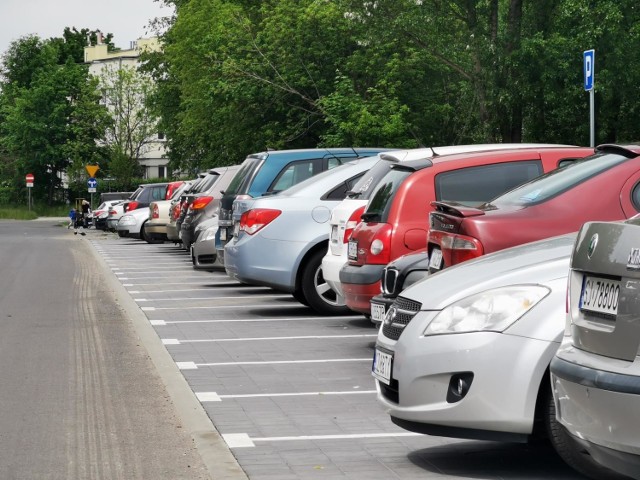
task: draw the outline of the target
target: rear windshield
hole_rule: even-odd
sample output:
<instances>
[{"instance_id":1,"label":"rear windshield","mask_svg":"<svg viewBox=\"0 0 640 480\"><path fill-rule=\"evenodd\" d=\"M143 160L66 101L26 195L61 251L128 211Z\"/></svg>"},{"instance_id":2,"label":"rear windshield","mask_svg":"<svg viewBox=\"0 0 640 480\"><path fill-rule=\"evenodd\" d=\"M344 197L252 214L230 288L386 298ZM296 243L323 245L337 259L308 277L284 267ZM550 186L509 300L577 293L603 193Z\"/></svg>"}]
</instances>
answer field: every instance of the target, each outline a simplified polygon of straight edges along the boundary
<instances>
[{"instance_id":1,"label":"rear windshield","mask_svg":"<svg viewBox=\"0 0 640 480\"><path fill-rule=\"evenodd\" d=\"M213 174L208 174L204 177L203 181L199 183L196 187L188 193L201 193L206 191L213 186L219 177L219 174L215 173L211 173Z\"/></svg>"},{"instance_id":2,"label":"rear windshield","mask_svg":"<svg viewBox=\"0 0 640 480\"><path fill-rule=\"evenodd\" d=\"M356 198L362 200L369 200L375 190L375 188L378 184L385 176L389 171L393 163L387 160L381 159L354 185L348 197L351 198Z\"/></svg>"},{"instance_id":3,"label":"rear windshield","mask_svg":"<svg viewBox=\"0 0 640 480\"><path fill-rule=\"evenodd\" d=\"M387 170L387 173L373 190L371 197L364 213L367 217L367 221L376 222L386 222L388 218L389 213L394 197L400 186L408 176L414 172L410 170L397 169Z\"/></svg>"},{"instance_id":4,"label":"rear windshield","mask_svg":"<svg viewBox=\"0 0 640 480\"><path fill-rule=\"evenodd\" d=\"M495 206L530 206L544 202L571 189L597 175L626 161L628 157L615 153L602 152L574 162L568 166L554 170L506 193L488 203Z\"/></svg>"},{"instance_id":5,"label":"rear windshield","mask_svg":"<svg viewBox=\"0 0 640 480\"><path fill-rule=\"evenodd\" d=\"M263 161L263 159L255 157L248 157L242 164L240 168L230 183L224 194L227 195L240 195L246 193L247 190L252 180Z\"/></svg>"}]
</instances>

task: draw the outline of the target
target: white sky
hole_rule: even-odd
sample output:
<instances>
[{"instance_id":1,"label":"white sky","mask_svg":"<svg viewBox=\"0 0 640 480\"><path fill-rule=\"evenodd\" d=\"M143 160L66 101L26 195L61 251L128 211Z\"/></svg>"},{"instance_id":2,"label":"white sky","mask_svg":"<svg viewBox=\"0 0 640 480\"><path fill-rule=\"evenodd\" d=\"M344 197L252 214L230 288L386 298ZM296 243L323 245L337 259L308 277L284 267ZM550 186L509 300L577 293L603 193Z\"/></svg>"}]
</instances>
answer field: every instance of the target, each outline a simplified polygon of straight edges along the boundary
<instances>
[{"instance_id":1,"label":"white sky","mask_svg":"<svg viewBox=\"0 0 640 480\"><path fill-rule=\"evenodd\" d=\"M153 18L171 15L172 11L159 2L152 0L0 0L0 56L7 50L11 42L25 35L36 34L42 38L61 37L65 27L75 27L78 31L85 27L91 30L100 29L104 34L113 33L113 42L115 46L124 49L129 48L130 42L142 37L147 37L153 34L148 25Z\"/></svg>"}]
</instances>

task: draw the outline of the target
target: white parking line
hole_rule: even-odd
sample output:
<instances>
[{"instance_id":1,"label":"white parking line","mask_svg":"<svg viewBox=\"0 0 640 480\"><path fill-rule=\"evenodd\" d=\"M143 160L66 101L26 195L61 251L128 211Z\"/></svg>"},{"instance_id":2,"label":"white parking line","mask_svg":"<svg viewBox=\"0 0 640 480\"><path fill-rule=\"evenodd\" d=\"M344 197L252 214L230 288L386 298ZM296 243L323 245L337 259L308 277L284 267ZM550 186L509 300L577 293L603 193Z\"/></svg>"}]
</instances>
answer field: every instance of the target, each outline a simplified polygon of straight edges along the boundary
<instances>
[{"instance_id":1,"label":"white parking line","mask_svg":"<svg viewBox=\"0 0 640 480\"><path fill-rule=\"evenodd\" d=\"M392 432L388 433L349 434L339 435L327 435L305 436L271 437L251 437L245 433L221 434L229 448L238 448L255 447L255 442L269 442L292 441L307 441L330 440L344 440L365 439L380 438L407 437L422 436L423 434L411 432Z\"/></svg>"},{"instance_id":2,"label":"white parking line","mask_svg":"<svg viewBox=\"0 0 640 480\"><path fill-rule=\"evenodd\" d=\"M198 282L168 282L138 283L127 283L122 286L128 287L139 286L160 285L164 286L165 285L201 285L205 284L218 286L219 285L236 285L240 287L243 285L236 281L232 280L228 278L223 278L222 280L210 279L204 279L204 277ZM125 279L128 280L135 280L133 279Z\"/></svg>"},{"instance_id":3,"label":"white parking line","mask_svg":"<svg viewBox=\"0 0 640 480\"><path fill-rule=\"evenodd\" d=\"M196 392L196 397L202 402L220 402L225 399L250 398L279 397L302 396L333 396L342 395L365 394L375 394L376 390L355 390L351 391L341 391L319 392L302 392L280 393L241 394L237 394L219 395L215 392Z\"/></svg>"},{"instance_id":4,"label":"white parking line","mask_svg":"<svg viewBox=\"0 0 640 480\"><path fill-rule=\"evenodd\" d=\"M193 297L171 298L163 298L153 299L137 298L133 300L137 302L160 301L190 301L213 300L227 300L240 299L271 298L278 298L287 297L291 294L281 293L272 294L264 295L257 295L250 293L249 294L240 296L239 295L233 296L218 297L214 296L210 297Z\"/></svg>"},{"instance_id":5,"label":"white parking line","mask_svg":"<svg viewBox=\"0 0 640 480\"><path fill-rule=\"evenodd\" d=\"M118 280L141 280L170 278L170 279L185 278L199 279L202 281L209 282L206 280L202 280L206 277L195 275L175 275L163 276L155 275L151 277L122 277ZM152 273L154 272L129 272L125 273L128 275L135 274L139 274ZM151 284L154 285L159 283L157 282ZM125 274L121 272L120 275ZM161 284L165 284L164 282Z\"/></svg>"},{"instance_id":6,"label":"white parking line","mask_svg":"<svg viewBox=\"0 0 640 480\"><path fill-rule=\"evenodd\" d=\"M267 361L251 361L229 362L207 363L183 362L175 362L179 369L184 370L192 370L200 368L198 367L225 366L241 366L254 365L299 364L324 363L334 363L357 362L372 362L372 357L366 358L329 359L305 360L289 360Z\"/></svg>"},{"instance_id":7,"label":"white parking line","mask_svg":"<svg viewBox=\"0 0 640 480\"><path fill-rule=\"evenodd\" d=\"M188 343L201 343L224 342L258 341L289 340L323 339L355 338L377 337L377 333L375 334L364 334L342 335L330 335L324 336L320 335L302 336L276 337L256 337L234 338L210 339L196 339L190 340L168 339L162 339L163 344L168 345L178 345Z\"/></svg>"},{"instance_id":8,"label":"white parking line","mask_svg":"<svg viewBox=\"0 0 640 480\"><path fill-rule=\"evenodd\" d=\"M202 291L212 291L213 289L211 286L206 288L191 288L177 289L175 288L163 290L147 290L143 291L131 290L127 291L131 294L148 293L158 293L179 292ZM257 288L263 289L268 291L271 288L267 287L255 287L247 286L252 289ZM237 285L240 287L240 284Z\"/></svg>"},{"instance_id":9,"label":"white parking line","mask_svg":"<svg viewBox=\"0 0 640 480\"><path fill-rule=\"evenodd\" d=\"M226 309L247 308L257 307L260 308L274 307L274 305L270 303L257 303L253 304L233 305L194 306L163 307L141 307L141 310L145 311L166 310L186 310L207 309L222 310ZM303 306L299 303L285 304L276 306L278 309L287 308L300 308Z\"/></svg>"},{"instance_id":10,"label":"white parking line","mask_svg":"<svg viewBox=\"0 0 640 480\"><path fill-rule=\"evenodd\" d=\"M168 321L162 320L151 320L150 323L155 326L163 326L171 324L205 323L232 323L255 322L260 323L264 322L293 321L318 321L329 320L333 321L338 320L364 320L363 315L355 315L353 316L333 316L311 317L284 317L262 318L234 319L221 319L199 320Z\"/></svg>"}]
</instances>

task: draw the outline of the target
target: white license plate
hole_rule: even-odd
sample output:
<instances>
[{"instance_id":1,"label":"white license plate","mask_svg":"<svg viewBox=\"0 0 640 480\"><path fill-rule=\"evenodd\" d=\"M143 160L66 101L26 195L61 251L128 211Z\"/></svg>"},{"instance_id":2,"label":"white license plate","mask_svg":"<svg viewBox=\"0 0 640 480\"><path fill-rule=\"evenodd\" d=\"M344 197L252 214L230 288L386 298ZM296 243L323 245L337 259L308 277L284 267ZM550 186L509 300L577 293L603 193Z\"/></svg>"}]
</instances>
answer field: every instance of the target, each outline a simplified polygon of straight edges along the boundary
<instances>
[{"instance_id":1,"label":"white license plate","mask_svg":"<svg viewBox=\"0 0 640 480\"><path fill-rule=\"evenodd\" d=\"M579 306L581 310L612 315L617 315L619 294L620 290L620 281L585 275L583 278L582 289Z\"/></svg>"},{"instance_id":2,"label":"white license plate","mask_svg":"<svg viewBox=\"0 0 640 480\"><path fill-rule=\"evenodd\" d=\"M233 236L236 237L238 236L240 228L240 226L239 222L235 222L233 228Z\"/></svg>"},{"instance_id":3,"label":"white license plate","mask_svg":"<svg viewBox=\"0 0 640 480\"><path fill-rule=\"evenodd\" d=\"M226 227L222 227L221 229L220 227L220 240L224 242L228 241L227 240L227 229Z\"/></svg>"},{"instance_id":4,"label":"white license plate","mask_svg":"<svg viewBox=\"0 0 640 480\"><path fill-rule=\"evenodd\" d=\"M348 258L353 260L357 260L358 256L358 245L357 241L351 240L350 240L348 244Z\"/></svg>"},{"instance_id":5,"label":"white license plate","mask_svg":"<svg viewBox=\"0 0 640 480\"><path fill-rule=\"evenodd\" d=\"M382 322L384 319L386 311L385 310L385 305L383 304L379 304L371 302L370 301L371 315L371 319L377 322Z\"/></svg>"},{"instance_id":6,"label":"white license plate","mask_svg":"<svg viewBox=\"0 0 640 480\"><path fill-rule=\"evenodd\" d=\"M392 367L393 355L382 351L376 348L374 355L372 367L372 375L379 380L384 383L388 385L390 384Z\"/></svg>"},{"instance_id":7,"label":"white license plate","mask_svg":"<svg viewBox=\"0 0 640 480\"><path fill-rule=\"evenodd\" d=\"M442 265L442 253L440 249L433 249L429 260L429 268L437 270L441 269Z\"/></svg>"},{"instance_id":8,"label":"white license plate","mask_svg":"<svg viewBox=\"0 0 640 480\"><path fill-rule=\"evenodd\" d=\"M338 243L339 239L339 227L338 225L334 225L332 226L331 235L331 242L334 243Z\"/></svg>"}]
</instances>

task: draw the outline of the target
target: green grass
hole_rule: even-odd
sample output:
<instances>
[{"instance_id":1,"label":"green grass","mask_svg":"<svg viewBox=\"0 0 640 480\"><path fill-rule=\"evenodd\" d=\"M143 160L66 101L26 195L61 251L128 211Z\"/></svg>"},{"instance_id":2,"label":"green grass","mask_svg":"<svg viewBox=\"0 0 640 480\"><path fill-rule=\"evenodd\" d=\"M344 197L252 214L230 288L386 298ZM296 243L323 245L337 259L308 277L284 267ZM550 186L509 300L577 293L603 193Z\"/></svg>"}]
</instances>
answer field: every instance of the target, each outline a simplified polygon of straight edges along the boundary
<instances>
[{"instance_id":1,"label":"green grass","mask_svg":"<svg viewBox=\"0 0 640 480\"><path fill-rule=\"evenodd\" d=\"M30 210L25 206L20 206L0 205L0 219L31 220L41 217L68 217L68 213L71 207L64 205L49 206L45 205L36 205Z\"/></svg>"},{"instance_id":2,"label":"green grass","mask_svg":"<svg viewBox=\"0 0 640 480\"><path fill-rule=\"evenodd\" d=\"M38 217L37 213L34 211L30 211L26 208L19 208L1 207L0 205L0 219L30 220L32 220Z\"/></svg>"}]
</instances>

